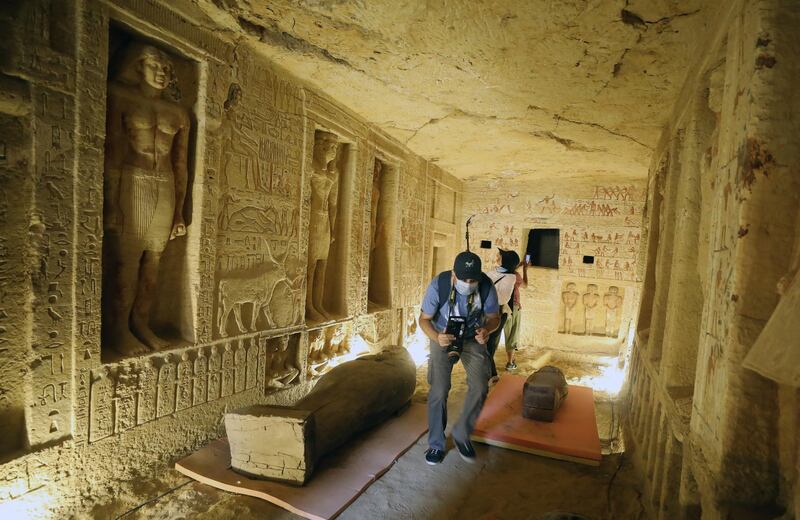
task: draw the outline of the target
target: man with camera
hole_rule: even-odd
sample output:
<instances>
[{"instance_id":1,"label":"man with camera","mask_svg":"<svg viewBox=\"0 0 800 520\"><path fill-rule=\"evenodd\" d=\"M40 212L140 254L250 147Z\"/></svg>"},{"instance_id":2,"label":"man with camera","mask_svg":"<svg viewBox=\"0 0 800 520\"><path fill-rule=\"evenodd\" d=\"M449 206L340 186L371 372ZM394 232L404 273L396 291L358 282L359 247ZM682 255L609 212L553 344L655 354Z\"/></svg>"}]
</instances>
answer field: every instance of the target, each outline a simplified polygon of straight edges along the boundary
<instances>
[{"instance_id":1,"label":"man with camera","mask_svg":"<svg viewBox=\"0 0 800 520\"><path fill-rule=\"evenodd\" d=\"M428 397L429 448L426 452L426 463L433 465L441 463L445 455L445 430L447 419L447 399L450 388L452 368L460 359L463 363L467 376L468 389L462 413L452 431L453 440L460 455L466 462L474 462L475 452L469 438L482 408L487 394L490 368L486 344L491 333L498 328L500 321L497 294L492 282L481 270L481 259L474 253L467 251L457 254L452 271L445 271L434 278L428 287L422 302L419 325L431 341L428 371L429 392Z\"/></svg>"}]
</instances>

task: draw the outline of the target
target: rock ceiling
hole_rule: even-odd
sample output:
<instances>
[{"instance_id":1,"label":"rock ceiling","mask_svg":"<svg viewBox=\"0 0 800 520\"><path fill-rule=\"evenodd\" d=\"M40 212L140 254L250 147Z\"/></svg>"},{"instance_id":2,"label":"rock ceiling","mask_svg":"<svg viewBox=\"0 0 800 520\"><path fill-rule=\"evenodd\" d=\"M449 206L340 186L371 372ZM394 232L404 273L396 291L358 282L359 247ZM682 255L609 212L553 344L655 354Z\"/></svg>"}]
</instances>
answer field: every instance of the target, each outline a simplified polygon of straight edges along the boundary
<instances>
[{"instance_id":1,"label":"rock ceiling","mask_svg":"<svg viewBox=\"0 0 800 520\"><path fill-rule=\"evenodd\" d=\"M710 21L712 0L205 0L191 0L221 29L254 42L259 49L290 72L377 125L422 156L433 161L460 178L523 176L532 180L603 176L606 180L645 178L653 148L678 94L698 40Z\"/></svg>"}]
</instances>

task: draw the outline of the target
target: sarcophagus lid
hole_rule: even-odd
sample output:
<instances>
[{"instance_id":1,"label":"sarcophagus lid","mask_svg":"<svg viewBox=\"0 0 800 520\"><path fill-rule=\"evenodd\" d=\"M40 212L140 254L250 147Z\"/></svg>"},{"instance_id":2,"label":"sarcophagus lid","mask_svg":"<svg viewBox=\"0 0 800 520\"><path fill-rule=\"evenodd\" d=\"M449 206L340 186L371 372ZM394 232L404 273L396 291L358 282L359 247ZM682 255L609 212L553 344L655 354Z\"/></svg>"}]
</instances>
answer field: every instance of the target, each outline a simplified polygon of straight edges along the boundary
<instances>
[{"instance_id":1,"label":"sarcophagus lid","mask_svg":"<svg viewBox=\"0 0 800 520\"><path fill-rule=\"evenodd\" d=\"M552 422L557 411L568 394L568 386L563 372L555 366L544 366L528 377L524 385L523 394L523 417L540 421Z\"/></svg>"}]
</instances>

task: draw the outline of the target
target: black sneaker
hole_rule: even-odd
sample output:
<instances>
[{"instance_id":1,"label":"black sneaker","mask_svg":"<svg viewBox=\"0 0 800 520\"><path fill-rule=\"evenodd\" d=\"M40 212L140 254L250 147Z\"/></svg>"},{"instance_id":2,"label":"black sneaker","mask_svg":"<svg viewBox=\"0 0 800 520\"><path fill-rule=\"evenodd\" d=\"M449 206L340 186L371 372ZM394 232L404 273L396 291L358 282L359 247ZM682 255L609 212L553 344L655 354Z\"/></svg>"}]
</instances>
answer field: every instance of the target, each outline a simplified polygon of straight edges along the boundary
<instances>
[{"instance_id":1,"label":"black sneaker","mask_svg":"<svg viewBox=\"0 0 800 520\"><path fill-rule=\"evenodd\" d=\"M445 452L441 450L430 448L425 453L425 459L427 464L432 465L436 465L442 463L445 456Z\"/></svg>"},{"instance_id":2,"label":"black sneaker","mask_svg":"<svg viewBox=\"0 0 800 520\"><path fill-rule=\"evenodd\" d=\"M505 367L506 371L510 371L515 370L518 368L515 362L510 362L512 363L507 363Z\"/></svg>"},{"instance_id":3,"label":"black sneaker","mask_svg":"<svg viewBox=\"0 0 800 520\"><path fill-rule=\"evenodd\" d=\"M469 463L474 463L475 461L476 454L471 442L468 439L464 444L454 439L454 443L456 447L459 454L463 460Z\"/></svg>"}]
</instances>

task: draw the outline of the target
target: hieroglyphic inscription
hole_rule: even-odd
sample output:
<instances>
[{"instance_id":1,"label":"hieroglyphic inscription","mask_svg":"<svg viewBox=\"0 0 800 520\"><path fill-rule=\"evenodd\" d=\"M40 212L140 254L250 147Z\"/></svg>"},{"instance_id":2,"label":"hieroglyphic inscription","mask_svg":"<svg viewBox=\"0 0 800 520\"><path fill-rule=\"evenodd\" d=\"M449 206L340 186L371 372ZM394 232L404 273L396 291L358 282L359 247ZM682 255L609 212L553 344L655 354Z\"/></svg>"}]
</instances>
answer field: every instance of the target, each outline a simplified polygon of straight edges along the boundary
<instances>
[{"instance_id":1,"label":"hieroglyphic inscription","mask_svg":"<svg viewBox=\"0 0 800 520\"><path fill-rule=\"evenodd\" d=\"M239 341L234 354L234 392L237 393L243 391L246 386L246 375L247 363L246 344L249 340L241 339L243 340Z\"/></svg>"},{"instance_id":2,"label":"hieroglyphic inscription","mask_svg":"<svg viewBox=\"0 0 800 520\"><path fill-rule=\"evenodd\" d=\"M167 353L162 360L162 364L159 368L158 373L157 398L156 417L162 417L175 412L177 383L176 377L177 367L173 364L171 355Z\"/></svg>"},{"instance_id":3,"label":"hieroglyphic inscription","mask_svg":"<svg viewBox=\"0 0 800 520\"><path fill-rule=\"evenodd\" d=\"M209 358L208 373L208 401L212 401L218 399L221 395L222 376L221 372L222 368L221 360L221 356L216 345L211 347L211 353Z\"/></svg>"},{"instance_id":4,"label":"hieroglyphic inscription","mask_svg":"<svg viewBox=\"0 0 800 520\"><path fill-rule=\"evenodd\" d=\"M192 406L193 378L193 365L189 358L189 354L185 352L181 355L181 360L178 364L177 369L177 388L176 409L180 410L188 408Z\"/></svg>"},{"instance_id":5,"label":"hieroglyphic inscription","mask_svg":"<svg viewBox=\"0 0 800 520\"><path fill-rule=\"evenodd\" d=\"M90 399L91 404L89 421L90 425L89 436L89 441L94 442L109 436L113 433L113 412L112 408L113 398L113 385L107 369L100 369L96 371L92 370L92 377Z\"/></svg>"},{"instance_id":6,"label":"hieroglyphic inscription","mask_svg":"<svg viewBox=\"0 0 800 520\"><path fill-rule=\"evenodd\" d=\"M29 412L28 434L30 443L36 445L64 437L70 433L71 417L72 356L69 350L72 318L72 292L66 289L70 283L72 231L73 184L69 168L74 156L71 128L74 101L71 97L45 89L33 89L36 123L36 142L42 145L36 147L34 180L36 188L36 205L28 228L29 248L28 258L33 296L33 321L32 348L36 356L32 369L31 385L34 395L44 396L31 404Z\"/></svg>"},{"instance_id":7,"label":"hieroglyphic inscription","mask_svg":"<svg viewBox=\"0 0 800 520\"><path fill-rule=\"evenodd\" d=\"M228 396L234 394L234 380L235 374L234 353L231 343L225 345L224 351L222 355L221 393L222 397Z\"/></svg>"},{"instance_id":8,"label":"hieroglyphic inscription","mask_svg":"<svg viewBox=\"0 0 800 520\"><path fill-rule=\"evenodd\" d=\"M192 404L196 406L200 404L205 403L208 397L207 391L208 385L208 360L203 349L199 349L197 356L194 362L194 372L192 396Z\"/></svg>"}]
</instances>

